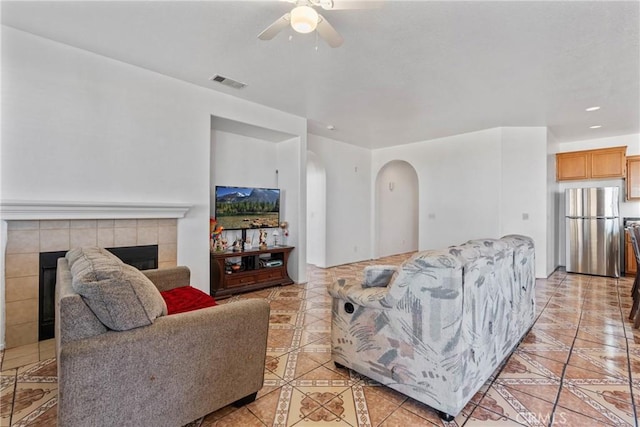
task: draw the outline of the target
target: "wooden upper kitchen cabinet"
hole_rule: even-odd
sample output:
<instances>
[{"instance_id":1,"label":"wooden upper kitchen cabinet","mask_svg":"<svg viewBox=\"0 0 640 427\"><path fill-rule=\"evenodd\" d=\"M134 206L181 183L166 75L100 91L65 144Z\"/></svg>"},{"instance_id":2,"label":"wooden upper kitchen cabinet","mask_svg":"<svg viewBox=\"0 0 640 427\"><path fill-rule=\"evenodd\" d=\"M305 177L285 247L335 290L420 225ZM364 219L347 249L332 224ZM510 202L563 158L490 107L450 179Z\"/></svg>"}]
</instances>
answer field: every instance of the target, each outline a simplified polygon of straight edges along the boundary
<instances>
[{"instance_id":1,"label":"wooden upper kitchen cabinet","mask_svg":"<svg viewBox=\"0 0 640 427\"><path fill-rule=\"evenodd\" d=\"M587 151L580 151L578 152L559 153L556 155L557 171L557 181L568 180L582 180L589 179L589 157Z\"/></svg>"},{"instance_id":2,"label":"wooden upper kitchen cabinet","mask_svg":"<svg viewBox=\"0 0 640 427\"><path fill-rule=\"evenodd\" d=\"M627 200L640 200L640 155L634 156L627 157L626 196Z\"/></svg>"},{"instance_id":3,"label":"wooden upper kitchen cabinet","mask_svg":"<svg viewBox=\"0 0 640 427\"><path fill-rule=\"evenodd\" d=\"M561 153L556 154L557 181L572 180L602 179L604 178L624 178L626 169L626 146L616 147L600 149Z\"/></svg>"},{"instance_id":4,"label":"wooden upper kitchen cabinet","mask_svg":"<svg viewBox=\"0 0 640 427\"><path fill-rule=\"evenodd\" d=\"M626 171L626 146L618 147L591 151L591 178L624 178Z\"/></svg>"}]
</instances>

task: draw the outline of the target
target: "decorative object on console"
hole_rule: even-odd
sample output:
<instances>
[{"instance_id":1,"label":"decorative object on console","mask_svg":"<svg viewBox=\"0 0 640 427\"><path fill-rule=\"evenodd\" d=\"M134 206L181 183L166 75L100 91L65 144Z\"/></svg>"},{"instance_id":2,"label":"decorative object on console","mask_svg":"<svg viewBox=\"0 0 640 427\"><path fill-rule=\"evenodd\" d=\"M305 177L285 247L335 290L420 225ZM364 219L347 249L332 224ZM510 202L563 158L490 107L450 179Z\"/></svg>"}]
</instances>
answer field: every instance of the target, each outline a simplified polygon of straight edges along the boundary
<instances>
[{"instance_id":1,"label":"decorative object on console","mask_svg":"<svg viewBox=\"0 0 640 427\"><path fill-rule=\"evenodd\" d=\"M247 237L244 244L244 248L245 250L249 250L252 249L253 244L252 242L252 238L251 238L247 236Z\"/></svg>"},{"instance_id":2,"label":"decorative object on console","mask_svg":"<svg viewBox=\"0 0 640 427\"><path fill-rule=\"evenodd\" d=\"M272 234L273 234L274 240L274 246L276 246L278 245L278 241L279 233L276 229Z\"/></svg>"},{"instance_id":3,"label":"decorative object on console","mask_svg":"<svg viewBox=\"0 0 640 427\"><path fill-rule=\"evenodd\" d=\"M282 221L280 224L280 228L282 229L283 233L282 245L286 246L287 242L287 238L289 234L288 229L289 225L287 221Z\"/></svg>"},{"instance_id":4,"label":"decorative object on console","mask_svg":"<svg viewBox=\"0 0 640 427\"><path fill-rule=\"evenodd\" d=\"M266 230L261 229L259 232L259 249L263 250L267 248L267 234Z\"/></svg>"},{"instance_id":5,"label":"decorative object on console","mask_svg":"<svg viewBox=\"0 0 640 427\"><path fill-rule=\"evenodd\" d=\"M223 226L219 224L215 218L210 218L210 244L211 250L222 251L226 250L226 240L221 236L224 230Z\"/></svg>"}]
</instances>

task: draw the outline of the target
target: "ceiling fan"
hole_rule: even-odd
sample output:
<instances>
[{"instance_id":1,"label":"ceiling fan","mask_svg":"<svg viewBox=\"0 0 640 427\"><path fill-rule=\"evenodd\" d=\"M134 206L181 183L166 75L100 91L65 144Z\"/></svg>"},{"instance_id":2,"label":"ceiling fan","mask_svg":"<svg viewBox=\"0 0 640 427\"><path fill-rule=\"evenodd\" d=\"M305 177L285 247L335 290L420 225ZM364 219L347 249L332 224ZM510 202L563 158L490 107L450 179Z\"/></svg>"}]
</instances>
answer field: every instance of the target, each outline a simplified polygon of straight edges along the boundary
<instances>
[{"instance_id":1,"label":"ceiling fan","mask_svg":"<svg viewBox=\"0 0 640 427\"><path fill-rule=\"evenodd\" d=\"M258 38L262 40L271 40L281 31L289 25L297 32L305 34L317 31L318 35L326 41L333 48L340 46L344 41L342 37L327 20L314 9L315 6L327 10L363 9L376 8L382 7L383 0L284 0L296 5L291 11L286 13L259 34Z\"/></svg>"}]
</instances>

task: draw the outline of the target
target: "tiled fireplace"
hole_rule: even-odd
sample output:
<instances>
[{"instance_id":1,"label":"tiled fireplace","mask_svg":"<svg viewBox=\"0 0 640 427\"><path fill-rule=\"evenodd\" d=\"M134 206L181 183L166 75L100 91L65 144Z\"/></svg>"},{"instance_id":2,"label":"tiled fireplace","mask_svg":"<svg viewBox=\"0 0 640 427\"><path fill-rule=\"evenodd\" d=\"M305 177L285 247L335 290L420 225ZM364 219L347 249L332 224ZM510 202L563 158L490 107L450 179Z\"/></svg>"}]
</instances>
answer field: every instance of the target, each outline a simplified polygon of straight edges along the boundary
<instances>
[{"instance_id":1,"label":"tiled fireplace","mask_svg":"<svg viewBox=\"0 0 640 427\"><path fill-rule=\"evenodd\" d=\"M38 341L38 332L39 256L40 252L63 251L79 246L123 247L128 246L158 245L158 260L159 268L177 265L177 219L113 219L111 220L76 220L8 221L5 274L6 330L5 335L6 349Z\"/></svg>"},{"instance_id":2,"label":"tiled fireplace","mask_svg":"<svg viewBox=\"0 0 640 427\"><path fill-rule=\"evenodd\" d=\"M168 267L177 265L177 220L183 216L190 207L185 205L77 204L42 204L30 205L2 202L2 218L6 223L6 233L2 237L5 253L4 297L5 325L5 349L38 342L39 261L41 252L65 251L77 246L98 246L107 248L154 245L158 245L158 268Z\"/></svg>"}]
</instances>

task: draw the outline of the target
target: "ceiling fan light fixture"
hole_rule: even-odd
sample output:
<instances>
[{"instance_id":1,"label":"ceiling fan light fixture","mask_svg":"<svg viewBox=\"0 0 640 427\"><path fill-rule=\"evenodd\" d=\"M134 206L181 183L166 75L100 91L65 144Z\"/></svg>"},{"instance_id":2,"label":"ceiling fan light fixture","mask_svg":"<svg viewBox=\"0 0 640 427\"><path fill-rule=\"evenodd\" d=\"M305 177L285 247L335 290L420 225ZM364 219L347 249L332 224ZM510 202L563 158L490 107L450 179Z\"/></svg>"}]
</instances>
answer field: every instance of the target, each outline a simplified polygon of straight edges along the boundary
<instances>
[{"instance_id":1,"label":"ceiling fan light fixture","mask_svg":"<svg viewBox=\"0 0 640 427\"><path fill-rule=\"evenodd\" d=\"M291 27L297 32L305 34L313 31L316 29L318 22L318 15L316 11L311 7L307 6L298 6L291 11L290 19Z\"/></svg>"}]
</instances>

